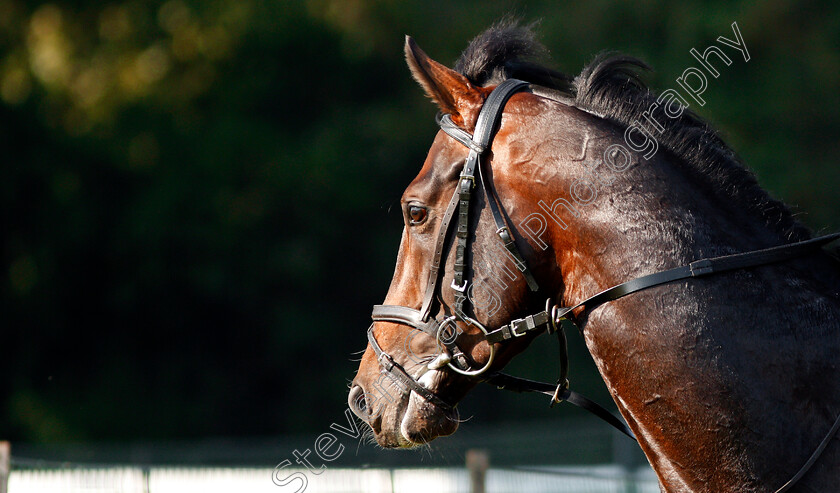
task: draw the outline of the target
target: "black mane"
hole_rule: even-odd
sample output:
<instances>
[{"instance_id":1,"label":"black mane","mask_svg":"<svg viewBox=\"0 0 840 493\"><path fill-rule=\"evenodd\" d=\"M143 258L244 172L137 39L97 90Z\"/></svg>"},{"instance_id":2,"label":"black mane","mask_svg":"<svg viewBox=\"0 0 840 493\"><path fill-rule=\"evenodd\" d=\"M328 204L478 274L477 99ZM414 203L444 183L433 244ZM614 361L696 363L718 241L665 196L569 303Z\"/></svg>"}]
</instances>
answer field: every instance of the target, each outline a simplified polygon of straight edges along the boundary
<instances>
[{"instance_id":1,"label":"black mane","mask_svg":"<svg viewBox=\"0 0 840 493\"><path fill-rule=\"evenodd\" d=\"M547 50L536 38L531 25L521 27L516 21L504 20L488 29L472 40L455 65L455 69L477 86L495 85L508 78L515 78L562 92L573 98L575 106L599 115L625 128L635 121L642 121L642 113L655 102L657 95L645 86L639 77L640 71L650 69L645 63L633 57L611 53L598 54L574 79L539 64L532 60L547 55ZM692 111L686 109L680 118L658 118L666 130L656 135L660 146L686 164L690 171L729 197L744 204L787 240L798 241L810 238L810 231L795 219L786 205L772 197L759 186L753 173L743 166L738 157L709 125Z\"/></svg>"}]
</instances>

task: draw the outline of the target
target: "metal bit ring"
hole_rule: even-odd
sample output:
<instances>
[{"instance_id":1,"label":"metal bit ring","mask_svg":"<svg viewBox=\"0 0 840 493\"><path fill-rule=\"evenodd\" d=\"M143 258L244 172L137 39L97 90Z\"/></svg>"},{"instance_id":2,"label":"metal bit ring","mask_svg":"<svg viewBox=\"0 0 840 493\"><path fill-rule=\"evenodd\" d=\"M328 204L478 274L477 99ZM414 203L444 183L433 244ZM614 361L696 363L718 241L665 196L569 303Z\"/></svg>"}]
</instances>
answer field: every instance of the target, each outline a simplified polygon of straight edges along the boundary
<instances>
[{"instance_id":1,"label":"metal bit ring","mask_svg":"<svg viewBox=\"0 0 840 493\"><path fill-rule=\"evenodd\" d=\"M490 355L486 364L481 368L477 370L463 370L454 365L452 361L448 363L449 368L458 373L467 376L477 376L487 371L494 361L496 350L494 344L489 344L490 350ZM454 330L457 330L457 326L455 323L458 317L451 316L444 319L439 328L436 335L436 341L439 345L443 345L440 339L442 334L447 326L451 324ZM473 318L464 316L464 319L471 324L477 326L486 336L489 332L483 325Z\"/></svg>"}]
</instances>

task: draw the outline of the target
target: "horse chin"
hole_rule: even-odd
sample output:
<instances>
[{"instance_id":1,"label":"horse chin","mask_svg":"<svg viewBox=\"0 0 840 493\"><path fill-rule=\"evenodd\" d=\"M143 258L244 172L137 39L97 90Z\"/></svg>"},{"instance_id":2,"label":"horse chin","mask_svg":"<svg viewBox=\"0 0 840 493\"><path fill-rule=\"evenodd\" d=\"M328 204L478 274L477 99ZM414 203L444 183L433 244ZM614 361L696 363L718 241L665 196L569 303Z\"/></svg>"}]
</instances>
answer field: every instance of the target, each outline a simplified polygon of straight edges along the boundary
<instances>
[{"instance_id":1,"label":"horse chin","mask_svg":"<svg viewBox=\"0 0 840 493\"><path fill-rule=\"evenodd\" d=\"M427 401L415 393L411 393L400 426L399 432L401 440L401 447L410 448L426 444L438 437L451 435L458 429L459 417L457 409L445 410Z\"/></svg>"},{"instance_id":2,"label":"horse chin","mask_svg":"<svg viewBox=\"0 0 840 493\"><path fill-rule=\"evenodd\" d=\"M409 392L407 399L403 401L401 418L398 409L394 420L384 420L391 421L390 432L375 434L377 441L381 446L389 448L414 448L428 443L438 437L451 435L458 429L459 417L457 409L444 409L432 403L427 401L415 392ZM426 373L417 381L433 392L436 392L437 384L442 376L441 372L434 370Z\"/></svg>"}]
</instances>

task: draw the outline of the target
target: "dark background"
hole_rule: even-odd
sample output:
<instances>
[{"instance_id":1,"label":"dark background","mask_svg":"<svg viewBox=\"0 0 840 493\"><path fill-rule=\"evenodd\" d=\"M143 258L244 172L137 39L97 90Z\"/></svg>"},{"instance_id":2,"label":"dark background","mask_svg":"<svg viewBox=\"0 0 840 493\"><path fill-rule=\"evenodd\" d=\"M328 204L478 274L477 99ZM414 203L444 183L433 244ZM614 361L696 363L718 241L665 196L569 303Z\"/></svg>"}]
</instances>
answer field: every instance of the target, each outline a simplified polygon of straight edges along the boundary
<instances>
[{"instance_id":1,"label":"dark background","mask_svg":"<svg viewBox=\"0 0 840 493\"><path fill-rule=\"evenodd\" d=\"M484 2L339 0L97 1L56 1L48 4L7 0L0 2L0 115L2 234L0 261L0 438L42 444L88 441L184 440L206 437L266 437L293 432L316 435L343 418L347 386L357 366L351 353L363 349L371 305L385 298L403 225L397 205L403 189L419 169L436 130L433 107L410 78L401 51L408 33L435 59L450 65L474 35L507 13L542 22L539 29L555 67L574 75L599 50L613 49L641 57L656 69L647 79L657 91L673 87L684 68L697 65L688 49L703 50L721 35L732 38L731 22L737 21L752 58L747 64L731 49L734 63L710 81L700 113L711 120L769 190L796 208L805 223L820 231L840 230L840 167L840 5L836 2L624 2L490 1ZM466 399L462 412L480 424L575 415L571 408L549 410L541 398L502 395L483 388ZM607 403L609 398L575 333L573 385ZM550 379L553 348L548 339L516 365L524 373Z\"/></svg>"}]
</instances>

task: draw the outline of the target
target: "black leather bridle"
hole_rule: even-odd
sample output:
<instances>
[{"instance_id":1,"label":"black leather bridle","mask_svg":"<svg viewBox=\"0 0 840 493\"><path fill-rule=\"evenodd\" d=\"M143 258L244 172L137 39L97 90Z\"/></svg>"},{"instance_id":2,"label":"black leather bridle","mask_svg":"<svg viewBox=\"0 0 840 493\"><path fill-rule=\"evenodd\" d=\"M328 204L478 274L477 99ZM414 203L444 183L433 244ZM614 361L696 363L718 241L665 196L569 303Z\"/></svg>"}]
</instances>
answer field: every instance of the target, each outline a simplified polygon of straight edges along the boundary
<instances>
[{"instance_id":1,"label":"black leather bridle","mask_svg":"<svg viewBox=\"0 0 840 493\"><path fill-rule=\"evenodd\" d=\"M494 330L490 330L477 321L463 314L461 308L468 282L465 278L466 260L469 243L469 216L472 191L476 186L476 173L495 222L496 232L532 291L537 293L539 286L516 245L495 197L482 176L480 158L488 149L500 121L504 105L514 93L530 88L528 83L510 78L495 88L482 106L472 135L456 126L447 114L439 118L438 123L443 131L470 149L456 188L442 218L422 304L420 310L398 305L374 305L372 320L400 323L424 332L437 340L445 348L444 357L435 359L437 367L447 366L452 370L463 375L480 379L503 389L521 392L539 392L551 396L553 403L567 401L590 411L630 437L635 438L624 422L593 402L568 388L568 360L565 335L560 322L567 318L574 322L574 310L581 308L589 309L638 291L677 280L707 276L716 273L774 263L805 255L840 237L839 233L790 244L738 254L698 260L687 265L640 277L605 290L569 307L553 306L549 297L544 310L510 322ZM543 383L495 372L487 373L495 358L495 343L502 343L530 333L556 333L560 341L560 377L557 384ZM456 314L439 319L429 316L437 294L444 248L457 210L454 278L450 288L456 291ZM450 410L454 407L425 387L377 344L372 323L367 332L368 340L384 372L407 388L444 410ZM489 360L480 369L471 369L467 358L456 344L456 322L459 318L481 330L490 348ZM830 434L835 432L840 422L839 418Z\"/></svg>"}]
</instances>

